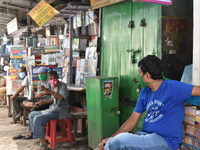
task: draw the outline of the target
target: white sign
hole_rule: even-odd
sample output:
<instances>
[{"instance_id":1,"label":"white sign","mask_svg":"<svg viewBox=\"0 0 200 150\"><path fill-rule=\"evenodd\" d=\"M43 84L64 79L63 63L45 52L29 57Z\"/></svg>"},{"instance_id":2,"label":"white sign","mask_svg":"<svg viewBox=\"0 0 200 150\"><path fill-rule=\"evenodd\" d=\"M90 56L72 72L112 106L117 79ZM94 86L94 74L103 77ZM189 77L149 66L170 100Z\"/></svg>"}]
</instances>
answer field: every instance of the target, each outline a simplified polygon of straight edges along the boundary
<instances>
[{"instance_id":1,"label":"white sign","mask_svg":"<svg viewBox=\"0 0 200 150\"><path fill-rule=\"evenodd\" d=\"M18 27L17 18L15 18L7 24L7 30L8 34L13 33L13 32L18 30Z\"/></svg>"}]
</instances>

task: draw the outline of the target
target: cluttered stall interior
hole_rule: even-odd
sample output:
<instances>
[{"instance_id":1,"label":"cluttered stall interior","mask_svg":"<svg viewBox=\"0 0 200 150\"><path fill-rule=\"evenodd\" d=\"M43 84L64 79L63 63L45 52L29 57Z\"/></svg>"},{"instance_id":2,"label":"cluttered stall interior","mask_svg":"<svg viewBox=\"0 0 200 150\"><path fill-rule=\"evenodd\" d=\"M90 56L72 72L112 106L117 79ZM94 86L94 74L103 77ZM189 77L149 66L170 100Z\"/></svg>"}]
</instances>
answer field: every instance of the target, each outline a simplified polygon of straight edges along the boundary
<instances>
[{"instance_id":1,"label":"cluttered stall interior","mask_svg":"<svg viewBox=\"0 0 200 150\"><path fill-rule=\"evenodd\" d=\"M17 1L9 1L5 2L1 0L3 5L0 11L0 18L2 21L0 25L1 34L0 43L1 64L0 68L1 82L6 75L7 83L7 88L6 95L11 95L18 90L21 84L21 81L18 76L18 69L22 66L26 67L31 79L31 88L33 95L37 88L37 84L39 80L38 75L38 69L41 65L47 67L49 71L52 70L57 71L59 76L59 80L67 84L70 95L69 101L70 107L69 109L70 113L82 112L86 117L86 110L87 110L85 94L85 77L95 76L99 74L99 67L98 60L99 54L98 50L100 34L99 26L100 24L99 15L100 17L99 9L94 10L90 10L90 4L86 1L70 1L68 2L63 0L45 1L29 0L25 1L21 0ZM8 116L11 117L12 113L11 105L8 98L7 103L9 107ZM78 126L81 130L82 126Z\"/></svg>"}]
</instances>

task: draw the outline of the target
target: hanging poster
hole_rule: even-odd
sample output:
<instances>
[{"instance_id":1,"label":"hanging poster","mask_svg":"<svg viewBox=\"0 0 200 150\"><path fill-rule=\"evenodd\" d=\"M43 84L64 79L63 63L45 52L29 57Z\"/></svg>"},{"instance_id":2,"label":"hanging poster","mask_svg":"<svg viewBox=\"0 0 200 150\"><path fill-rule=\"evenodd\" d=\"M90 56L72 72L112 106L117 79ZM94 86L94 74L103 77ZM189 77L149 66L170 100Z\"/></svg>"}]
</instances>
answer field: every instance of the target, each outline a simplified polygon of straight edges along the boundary
<instances>
[{"instance_id":1,"label":"hanging poster","mask_svg":"<svg viewBox=\"0 0 200 150\"><path fill-rule=\"evenodd\" d=\"M112 97L113 90L114 86L113 88L114 82L114 80L104 80L102 84L103 84L103 89L105 97L107 98L107 97L111 99Z\"/></svg>"},{"instance_id":2,"label":"hanging poster","mask_svg":"<svg viewBox=\"0 0 200 150\"><path fill-rule=\"evenodd\" d=\"M58 11L49 4L43 0L39 2L28 14L40 27L43 25L52 18L56 15L59 14L59 11Z\"/></svg>"},{"instance_id":3,"label":"hanging poster","mask_svg":"<svg viewBox=\"0 0 200 150\"><path fill-rule=\"evenodd\" d=\"M86 26L90 24L89 11L85 12L85 26Z\"/></svg>"},{"instance_id":4,"label":"hanging poster","mask_svg":"<svg viewBox=\"0 0 200 150\"><path fill-rule=\"evenodd\" d=\"M185 17L178 17L172 16L174 17L168 16L163 16L162 19L162 27L163 31L162 36L163 34L163 39L162 43L163 43L162 47L163 49L163 53L168 54L178 54L176 53L182 54L188 51L189 47L189 41L193 39L190 39L191 35L190 34L190 30L192 27L191 20Z\"/></svg>"},{"instance_id":5,"label":"hanging poster","mask_svg":"<svg viewBox=\"0 0 200 150\"><path fill-rule=\"evenodd\" d=\"M133 2L147 3L155 4L168 5L172 5L172 0L133 0Z\"/></svg>"},{"instance_id":6,"label":"hanging poster","mask_svg":"<svg viewBox=\"0 0 200 150\"><path fill-rule=\"evenodd\" d=\"M81 27L82 25L82 17L81 13L80 13L76 15L76 19L77 27Z\"/></svg>"}]
</instances>

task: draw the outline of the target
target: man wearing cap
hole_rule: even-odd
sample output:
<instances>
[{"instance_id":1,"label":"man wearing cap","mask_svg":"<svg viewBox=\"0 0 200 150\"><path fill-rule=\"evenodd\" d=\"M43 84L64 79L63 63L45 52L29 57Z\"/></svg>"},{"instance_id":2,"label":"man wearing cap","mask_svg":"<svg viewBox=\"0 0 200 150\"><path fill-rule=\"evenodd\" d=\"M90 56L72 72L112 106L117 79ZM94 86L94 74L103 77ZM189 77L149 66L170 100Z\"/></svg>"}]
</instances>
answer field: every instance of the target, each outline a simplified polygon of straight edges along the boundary
<instances>
[{"instance_id":1,"label":"man wearing cap","mask_svg":"<svg viewBox=\"0 0 200 150\"><path fill-rule=\"evenodd\" d=\"M50 85L49 81L47 77L47 68L42 66L42 68L41 66L38 70L38 77L40 81L39 80L37 87L37 91L35 95L36 101L37 102L39 101L43 101L51 98L51 94L50 96L47 92L41 91L40 92L39 87L42 85L47 88L50 89ZM50 104L45 104L38 107L35 107L34 103L36 102L25 101L24 100L23 104L25 107L32 108L32 110L38 111L43 110L49 108Z\"/></svg>"},{"instance_id":2,"label":"man wearing cap","mask_svg":"<svg viewBox=\"0 0 200 150\"><path fill-rule=\"evenodd\" d=\"M36 100L35 102L27 101L28 100L23 101L23 106L25 106L27 108L32 108L31 111L39 111L44 110L49 108L49 106L53 103L49 103L38 106L39 105L35 105L36 102L43 101L50 99L51 99L51 95L48 93L44 91L40 91L40 86L43 86L48 89L51 89L51 86L47 77L47 68L42 66L38 69L38 77L40 81L38 83L37 87L37 91L35 95ZM22 139L26 140L31 139L33 138L33 134L31 133L29 133L25 136L20 135L22 134L13 137L14 140L18 139Z\"/></svg>"}]
</instances>

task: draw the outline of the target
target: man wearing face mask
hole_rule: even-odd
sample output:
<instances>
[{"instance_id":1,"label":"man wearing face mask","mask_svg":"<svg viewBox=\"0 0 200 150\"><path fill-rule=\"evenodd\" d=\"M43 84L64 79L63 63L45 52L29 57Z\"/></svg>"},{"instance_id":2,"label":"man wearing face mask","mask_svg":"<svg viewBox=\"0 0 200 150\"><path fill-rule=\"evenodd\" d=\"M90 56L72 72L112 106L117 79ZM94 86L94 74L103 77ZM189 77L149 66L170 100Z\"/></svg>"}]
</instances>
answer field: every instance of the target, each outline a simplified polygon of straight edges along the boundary
<instances>
[{"instance_id":1,"label":"man wearing face mask","mask_svg":"<svg viewBox=\"0 0 200 150\"><path fill-rule=\"evenodd\" d=\"M20 123L19 120L19 119L23 114L23 109L21 105L21 104L23 101L31 98L30 91L29 92L30 78L28 74L27 76L26 68L24 67L20 67L19 70L19 74L18 74L19 76L22 80L21 86L17 92L13 94L10 98L11 101L13 101L13 122L11 122L11 124Z\"/></svg>"},{"instance_id":2,"label":"man wearing face mask","mask_svg":"<svg viewBox=\"0 0 200 150\"><path fill-rule=\"evenodd\" d=\"M42 66L38 69L38 77L40 81L38 83L37 87L37 91L35 95L36 101L36 102L39 101L43 101L51 98L51 95L44 91L40 91L39 88L42 85L47 88L49 89L51 88L50 85L49 81L47 77L47 68ZM25 107L32 108L32 112L33 110L38 111L43 110L49 108L49 105L51 104L46 104L42 105L39 107L35 107L35 106L34 102L26 101L24 101L23 104Z\"/></svg>"},{"instance_id":3,"label":"man wearing face mask","mask_svg":"<svg viewBox=\"0 0 200 150\"><path fill-rule=\"evenodd\" d=\"M138 150L136 149L145 150L177 150L179 147L182 140L183 135L183 131L184 107L184 101L188 99L192 96L200 96L200 86L196 86L188 84L174 80L166 79L164 76L164 70L162 62L159 58L154 55L148 55L138 62L138 66L139 76L142 82L147 85L140 91L140 95L138 98L137 103L132 114L128 120L110 137L102 140L102 141L99 145L99 149L104 150ZM136 127L141 117L144 112L146 112L146 116L143 120L143 125L141 130L133 134L129 132Z\"/></svg>"},{"instance_id":4,"label":"man wearing face mask","mask_svg":"<svg viewBox=\"0 0 200 150\"><path fill-rule=\"evenodd\" d=\"M37 91L35 95L35 97L38 103L40 101L45 101L51 99L51 95L45 91L41 91L40 88L42 86L43 86L48 89L51 89L51 86L47 77L47 68L42 66L38 70L38 77L40 81L38 83L37 87ZM23 105L28 108L32 108L31 111L39 111L43 110L48 109L51 104L52 103L45 103L40 105L36 105L36 102L32 102L25 100L24 102L23 100ZM14 137L13 138L14 140L19 139L28 140L33 138L33 134L32 131L29 131L26 136L22 136L21 134ZM30 128L30 123L29 125L29 130Z\"/></svg>"},{"instance_id":5,"label":"man wearing face mask","mask_svg":"<svg viewBox=\"0 0 200 150\"><path fill-rule=\"evenodd\" d=\"M39 90L44 91L51 95L51 99L43 101L40 101L35 104L40 105L41 105L49 103L52 103L49 107L48 109L40 111L33 111L29 114L29 118L30 132L33 133L33 138L38 138L38 142L40 142L40 150L44 150L49 148L48 147L45 138L44 127L48 121L56 119L64 119L69 117L69 111L68 113L69 103L68 105L69 100L68 95L69 97L67 86L66 84L58 80L59 77L56 71L50 71L48 74L48 78L51 85L51 89L46 89L42 84Z\"/></svg>"}]
</instances>

